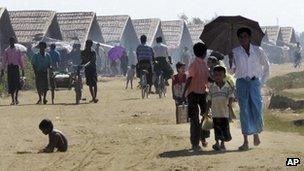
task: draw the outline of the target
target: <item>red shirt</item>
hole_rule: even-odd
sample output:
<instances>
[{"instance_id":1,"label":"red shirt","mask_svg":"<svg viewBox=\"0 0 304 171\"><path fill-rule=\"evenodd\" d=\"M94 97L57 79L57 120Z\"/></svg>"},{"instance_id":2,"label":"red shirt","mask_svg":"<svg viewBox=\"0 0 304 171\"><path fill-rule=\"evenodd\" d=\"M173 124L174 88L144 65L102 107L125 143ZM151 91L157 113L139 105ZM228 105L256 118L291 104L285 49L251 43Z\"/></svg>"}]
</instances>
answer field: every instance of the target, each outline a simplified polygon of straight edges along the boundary
<instances>
[{"instance_id":1,"label":"red shirt","mask_svg":"<svg viewBox=\"0 0 304 171\"><path fill-rule=\"evenodd\" d=\"M203 59L196 57L192 64L190 65L189 70L189 77L192 77L191 83L187 91L188 96L191 92L199 94L203 94L207 92L205 91L208 91L207 87L208 87L209 70L206 64Z\"/></svg>"}]
</instances>

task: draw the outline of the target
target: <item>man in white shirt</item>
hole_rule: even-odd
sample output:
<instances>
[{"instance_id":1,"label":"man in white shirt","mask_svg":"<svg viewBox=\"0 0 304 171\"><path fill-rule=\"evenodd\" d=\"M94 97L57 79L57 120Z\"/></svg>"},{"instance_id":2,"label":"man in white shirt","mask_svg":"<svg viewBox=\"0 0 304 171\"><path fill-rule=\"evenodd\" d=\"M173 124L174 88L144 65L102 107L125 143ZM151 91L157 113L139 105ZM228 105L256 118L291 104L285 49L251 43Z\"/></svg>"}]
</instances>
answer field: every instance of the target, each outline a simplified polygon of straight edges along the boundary
<instances>
[{"instance_id":1,"label":"man in white shirt","mask_svg":"<svg viewBox=\"0 0 304 171\"><path fill-rule=\"evenodd\" d=\"M156 40L157 44L153 47L155 64L154 65L154 69L156 73L157 79L161 72L163 72L164 79L166 80L166 84L167 86L169 85L167 80L170 79L173 74L173 70L170 65L168 56L169 58L168 50L167 46L162 43L163 41L162 37L157 37Z\"/></svg>"},{"instance_id":2,"label":"man in white shirt","mask_svg":"<svg viewBox=\"0 0 304 171\"><path fill-rule=\"evenodd\" d=\"M260 143L259 133L261 133L263 129L262 104L261 87L265 82L269 75L269 62L267 57L265 53L261 47L257 46L251 44L251 30L248 28L240 28L237 32L238 38L241 46L237 47L232 50L233 54L233 71L235 72L236 82L236 88L237 96L240 108L240 118L242 130L242 133L244 137L244 141L243 145L239 147L239 150L249 150L248 135L254 135L254 145L258 146Z\"/></svg>"}]
</instances>

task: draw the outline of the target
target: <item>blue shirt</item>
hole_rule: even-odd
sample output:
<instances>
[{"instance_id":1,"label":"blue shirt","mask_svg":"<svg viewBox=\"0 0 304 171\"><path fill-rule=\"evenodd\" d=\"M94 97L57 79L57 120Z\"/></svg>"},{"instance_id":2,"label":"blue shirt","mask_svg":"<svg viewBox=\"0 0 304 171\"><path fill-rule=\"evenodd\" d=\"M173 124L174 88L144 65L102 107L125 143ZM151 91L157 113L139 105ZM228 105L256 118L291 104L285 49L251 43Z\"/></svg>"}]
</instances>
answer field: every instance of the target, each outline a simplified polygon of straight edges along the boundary
<instances>
[{"instance_id":1,"label":"blue shirt","mask_svg":"<svg viewBox=\"0 0 304 171\"><path fill-rule=\"evenodd\" d=\"M42 56L39 51L38 53L35 54L32 59L32 64L37 71L47 71L48 68L52 65L52 61L50 56L49 54L45 52L45 54L46 55Z\"/></svg>"},{"instance_id":2,"label":"blue shirt","mask_svg":"<svg viewBox=\"0 0 304 171\"><path fill-rule=\"evenodd\" d=\"M139 61L144 60L148 60L152 61L153 57L154 57L154 53L152 48L149 46L145 44L142 44L138 46L136 51L137 57L137 58Z\"/></svg>"},{"instance_id":3,"label":"blue shirt","mask_svg":"<svg viewBox=\"0 0 304 171\"><path fill-rule=\"evenodd\" d=\"M60 53L56 50L51 50L49 53L52 61L52 65L53 67L57 67L57 62L59 65L60 60L61 61L60 57Z\"/></svg>"}]
</instances>

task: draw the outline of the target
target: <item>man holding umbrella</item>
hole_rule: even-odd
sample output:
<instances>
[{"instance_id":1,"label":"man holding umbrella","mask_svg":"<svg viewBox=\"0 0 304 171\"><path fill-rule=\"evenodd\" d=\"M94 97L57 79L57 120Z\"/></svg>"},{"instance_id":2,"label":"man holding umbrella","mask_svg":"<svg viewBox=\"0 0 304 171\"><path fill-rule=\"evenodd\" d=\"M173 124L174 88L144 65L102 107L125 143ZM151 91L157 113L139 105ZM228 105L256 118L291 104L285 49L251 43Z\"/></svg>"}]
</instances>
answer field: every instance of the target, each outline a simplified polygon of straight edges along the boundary
<instances>
[{"instance_id":1,"label":"man holding umbrella","mask_svg":"<svg viewBox=\"0 0 304 171\"><path fill-rule=\"evenodd\" d=\"M205 26L202 34L200 37L203 42L205 42L209 49L217 51L225 55L229 55L229 61L230 67L235 72L236 82L236 92L240 108L240 116L242 131L244 137L244 141L243 145L239 147L239 150L249 150L248 135L254 135L254 145L256 146L260 144L259 132L260 134L263 129L262 104L261 87L265 82L269 75L269 62L265 53L260 47L264 34L258 22L249 19L241 16L220 16Z\"/></svg>"},{"instance_id":2,"label":"man holding umbrella","mask_svg":"<svg viewBox=\"0 0 304 171\"><path fill-rule=\"evenodd\" d=\"M269 62L267 57L263 49L258 46L251 44L252 31L248 28L243 27L237 30L237 36L239 40L240 46L235 48L232 50L233 54L232 62L233 64L233 69L235 73L235 77L237 78L236 84L236 88L237 96L240 108L240 118L242 130L242 133L244 137L244 141L243 145L239 147L239 150L249 150L248 135L253 135L254 139L254 145L258 146L260 143L259 133L261 133L263 129L262 102L261 91L261 87L265 82L269 75Z\"/></svg>"}]
</instances>

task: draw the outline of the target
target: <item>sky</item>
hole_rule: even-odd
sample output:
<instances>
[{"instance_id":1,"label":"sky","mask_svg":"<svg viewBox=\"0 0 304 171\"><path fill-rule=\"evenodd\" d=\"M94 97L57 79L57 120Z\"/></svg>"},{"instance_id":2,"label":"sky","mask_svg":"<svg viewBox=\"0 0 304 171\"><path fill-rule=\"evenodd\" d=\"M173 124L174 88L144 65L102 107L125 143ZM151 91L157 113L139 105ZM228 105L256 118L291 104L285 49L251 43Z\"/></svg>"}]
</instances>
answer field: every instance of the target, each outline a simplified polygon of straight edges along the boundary
<instances>
[{"instance_id":1,"label":"sky","mask_svg":"<svg viewBox=\"0 0 304 171\"><path fill-rule=\"evenodd\" d=\"M4 6L9 10L52 10L60 12L79 11L93 11L97 13L97 15L121 15L119 14L130 15L133 19L142 18L159 18L163 20L169 20L178 19L178 15L184 13L190 18L195 17L199 17L203 19L209 19L217 15L242 15L248 18L258 21L262 25L272 25L289 26L294 27L297 32L301 32L304 31L304 0L220 0L214 0L210 1L204 0L0 0L0 6Z\"/></svg>"}]
</instances>

